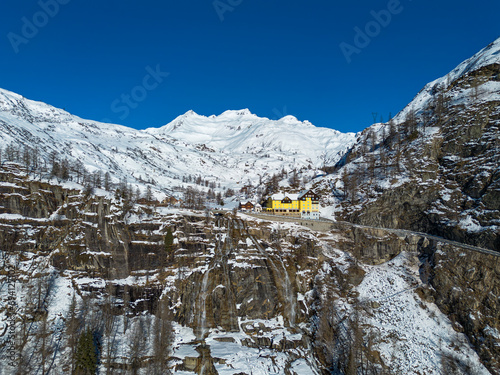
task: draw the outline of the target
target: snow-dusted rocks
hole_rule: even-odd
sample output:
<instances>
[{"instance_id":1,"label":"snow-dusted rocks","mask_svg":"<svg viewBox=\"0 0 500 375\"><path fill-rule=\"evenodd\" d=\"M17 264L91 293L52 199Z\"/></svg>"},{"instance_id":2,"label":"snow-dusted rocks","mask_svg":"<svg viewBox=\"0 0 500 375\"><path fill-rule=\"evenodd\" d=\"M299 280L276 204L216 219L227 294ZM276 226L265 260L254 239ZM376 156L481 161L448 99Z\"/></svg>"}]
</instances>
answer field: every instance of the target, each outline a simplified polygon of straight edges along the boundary
<instances>
[{"instance_id":1,"label":"snow-dusted rocks","mask_svg":"<svg viewBox=\"0 0 500 375\"><path fill-rule=\"evenodd\" d=\"M374 124L359 134L356 143L337 166L336 173L325 178L319 185L322 189L334 193L327 196L321 206L336 205L336 216L353 222L380 227L409 229L438 235L451 239L495 250L500 250L500 205L500 176L498 170L500 148L500 43L499 39L461 64L449 74L425 86L410 104L390 122L383 124Z\"/></svg>"}]
</instances>

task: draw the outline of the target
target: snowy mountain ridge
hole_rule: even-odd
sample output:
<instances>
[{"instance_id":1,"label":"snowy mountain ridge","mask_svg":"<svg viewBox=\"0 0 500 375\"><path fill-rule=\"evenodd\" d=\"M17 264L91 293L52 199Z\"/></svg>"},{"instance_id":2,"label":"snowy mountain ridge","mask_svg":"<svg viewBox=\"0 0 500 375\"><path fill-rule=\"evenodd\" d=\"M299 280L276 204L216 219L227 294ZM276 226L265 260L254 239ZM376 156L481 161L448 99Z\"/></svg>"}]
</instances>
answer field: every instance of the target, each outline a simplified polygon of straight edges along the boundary
<instances>
[{"instance_id":1,"label":"snowy mountain ridge","mask_svg":"<svg viewBox=\"0 0 500 375\"><path fill-rule=\"evenodd\" d=\"M318 128L306 121L302 122L290 115L278 120L272 120L254 115L249 110L227 111L217 116L201 116L190 110L163 127L138 130L124 126L86 120L41 102L32 101L12 92L0 89L0 133L6 145L12 142L21 147L37 148L41 156L47 157L53 151L59 152L59 157L74 161L78 160L91 172L95 171L110 172L113 181L125 179L130 183L144 189L144 182L152 182L155 192L168 194L181 185L182 178L188 175L201 176L205 179L220 183L222 187L235 188L248 184L255 186L281 170L310 169L310 176L314 175L314 170L326 164L334 164L354 141L354 133L344 134L332 129Z\"/></svg>"},{"instance_id":2,"label":"snowy mountain ridge","mask_svg":"<svg viewBox=\"0 0 500 375\"><path fill-rule=\"evenodd\" d=\"M351 142L353 138L353 133L344 134L332 129L316 127L308 121L301 122L294 117L289 115L277 120L270 120L266 118L261 118L252 113L247 109L241 110L228 110L217 116L213 115L208 117L196 114L193 110L187 112L161 128L149 128L144 131L157 136L172 137L179 140L188 140L192 143L203 144L209 147L230 152L246 152L261 153L277 147L281 150L299 154L304 156L309 155L315 158L324 157L329 163L342 144ZM322 149L324 150L317 154Z\"/></svg>"},{"instance_id":3,"label":"snowy mountain ridge","mask_svg":"<svg viewBox=\"0 0 500 375\"><path fill-rule=\"evenodd\" d=\"M442 90L449 86L450 83L454 82L470 73L478 70L489 65L500 64L500 37L493 42L481 50L473 56L467 59L461 63L450 72L442 77L438 78L427 84L422 89L408 105L394 117L395 123L400 123L404 121L409 111L413 109L418 115L425 108L432 99L438 90ZM497 99L500 99L500 90L497 86L496 88L489 88L489 101L494 99L491 95L496 95Z\"/></svg>"},{"instance_id":4,"label":"snowy mountain ridge","mask_svg":"<svg viewBox=\"0 0 500 375\"><path fill-rule=\"evenodd\" d=\"M359 133L355 144L336 167L336 173L327 176L318 188L326 193L334 185L333 199L323 205L339 205L336 215L344 220L374 226L404 228L438 235L449 239L495 250L499 249L500 182L498 170L500 115L500 38L470 58L463 62L447 75L428 84L420 91L409 105L388 123L377 123Z\"/></svg>"}]
</instances>

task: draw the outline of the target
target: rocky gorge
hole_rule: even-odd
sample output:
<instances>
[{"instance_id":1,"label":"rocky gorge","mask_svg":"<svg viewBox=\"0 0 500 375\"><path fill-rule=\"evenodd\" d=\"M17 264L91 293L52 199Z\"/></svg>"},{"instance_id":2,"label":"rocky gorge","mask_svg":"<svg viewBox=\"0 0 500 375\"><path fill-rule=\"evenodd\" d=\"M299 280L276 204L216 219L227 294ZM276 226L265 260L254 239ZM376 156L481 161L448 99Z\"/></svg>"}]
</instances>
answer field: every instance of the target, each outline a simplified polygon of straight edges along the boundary
<instances>
[{"instance_id":1,"label":"rocky gorge","mask_svg":"<svg viewBox=\"0 0 500 375\"><path fill-rule=\"evenodd\" d=\"M0 240L5 272L11 266L17 290L16 334L14 339L19 358L18 372L41 370L62 374L75 371L70 359L79 352L78 339L88 331L93 334L97 354L96 364L102 373L143 373L266 374L347 373L355 368L362 373L420 373L409 365L420 344L429 345L417 332L394 331L382 323L395 312L393 306L401 297L410 298L423 327L437 322L443 331L435 330L441 343L418 365L429 373L452 367L463 373L498 373L500 354L498 349L500 278L498 257L420 236L336 223L329 224L320 231L293 223L271 221L239 215L213 216L210 212L188 211L145 204L126 208L122 202L103 193L86 196L79 190L34 180L19 166L3 166L0 176ZM369 280L379 272L387 272L388 288L384 292ZM1 346L4 354L10 337L4 334ZM51 363L41 363L42 354L53 358ZM7 306L7 295L2 292L2 306ZM7 321L9 310L5 308L0 312ZM1 285L6 285L8 275L4 272ZM74 331L70 330L73 319L78 322ZM375 296L388 291L388 297ZM406 351L396 350L403 343Z\"/></svg>"}]
</instances>

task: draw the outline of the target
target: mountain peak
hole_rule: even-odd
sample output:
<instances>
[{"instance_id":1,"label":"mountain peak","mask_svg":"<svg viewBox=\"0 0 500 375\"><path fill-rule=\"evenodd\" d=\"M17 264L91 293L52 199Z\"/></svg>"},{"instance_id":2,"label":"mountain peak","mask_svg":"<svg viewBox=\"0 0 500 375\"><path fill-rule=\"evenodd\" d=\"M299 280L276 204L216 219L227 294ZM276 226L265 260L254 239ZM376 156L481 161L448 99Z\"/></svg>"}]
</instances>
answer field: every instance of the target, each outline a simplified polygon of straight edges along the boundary
<instances>
[{"instance_id":1,"label":"mountain peak","mask_svg":"<svg viewBox=\"0 0 500 375\"><path fill-rule=\"evenodd\" d=\"M434 97L436 90L446 90L454 82L469 75L473 72L477 71L485 67L493 65L500 65L500 37L473 56L456 66L450 73L427 84L402 111L397 114L394 119L396 123L403 122L410 110L418 114L423 110ZM491 90L490 95L497 91L496 86L492 86L484 89ZM463 95L456 94L453 100L463 100ZM466 90L463 91L464 95L466 95Z\"/></svg>"},{"instance_id":2,"label":"mountain peak","mask_svg":"<svg viewBox=\"0 0 500 375\"><path fill-rule=\"evenodd\" d=\"M253 114L252 114L250 110L247 108L239 110L227 110L225 111L217 117L227 117L246 116L257 116Z\"/></svg>"},{"instance_id":3,"label":"mountain peak","mask_svg":"<svg viewBox=\"0 0 500 375\"><path fill-rule=\"evenodd\" d=\"M183 116L188 117L186 116L198 115L195 111L191 109L192 110L188 110Z\"/></svg>"},{"instance_id":4,"label":"mountain peak","mask_svg":"<svg viewBox=\"0 0 500 375\"><path fill-rule=\"evenodd\" d=\"M73 115L62 109L54 107L53 106L40 101L28 99L21 95L5 89L0 89L0 111L12 113L28 121L35 120L39 122L56 122L69 121L72 119L77 119L78 117Z\"/></svg>"},{"instance_id":5,"label":"mountain peak","mask_svg":"<svg viewBox=\"0 0 500 375\"><path fill-rule=\"evenodd\" d=\"M473 56L460 64L445 77L452 81L468 73L476 70L482 67L493 64L500 64L500 38L498 38Z\"/></svg>"},{"instance_id":6,"label":"mountain peak","mask_svg":"<svg viewBox=\"0 0 500 375\"><path fill-rule=\"evenodd\" d=\"M286 123L293 123L300 122L295 116L291 115L287 115L283 117L282 118L278 120Z\"/></svg>"}]
</instances>

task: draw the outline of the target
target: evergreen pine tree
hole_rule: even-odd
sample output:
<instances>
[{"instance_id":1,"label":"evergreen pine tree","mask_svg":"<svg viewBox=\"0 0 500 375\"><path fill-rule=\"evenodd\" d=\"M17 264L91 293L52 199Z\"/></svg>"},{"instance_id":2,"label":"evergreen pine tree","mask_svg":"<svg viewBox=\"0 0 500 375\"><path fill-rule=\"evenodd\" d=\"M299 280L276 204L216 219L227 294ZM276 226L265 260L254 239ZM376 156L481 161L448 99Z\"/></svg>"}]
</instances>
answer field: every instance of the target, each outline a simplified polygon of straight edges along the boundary
<instances>
[{"instance_id":1,"label":"evergreen pine tree","mask_svg":"<svg viewBox=\"0 0 500 375\"><path fill-rule=\"evenodd\" d=\"M81 334L77 346L75 359L76 363L74 374L77 375L92 375L96 373L97 367L97 353L93 335L92 331L88 329Z\"/></svg>"},{"instance_id":2,"label":"evergreen pine tree","mask_svg":"<svg viewBox=\"0 0 500 375\"><path fill-rule=\"evenodd\" d=\"M167 254L171 254L173 248L173 244L174 238L170 226L167 230L167 231L164 238L165 250Z\"/></svg>"},{"instance_id":3,"label":"evergreen pine tree","mask_svg":"<svg viewBox=\"0 0 500 375\"><path fill-rule=\"evenodd\" d=\"M70 349L70 356L69 361L71 365L72 373L75 368L76 356L76 350L78 342L78 335L80 323L77 310L78 304L77 306L76 297L74 293L72 299L67 315L66 334L68 338L68 342L67 344Z\"/></svg>"}]
</instances>

